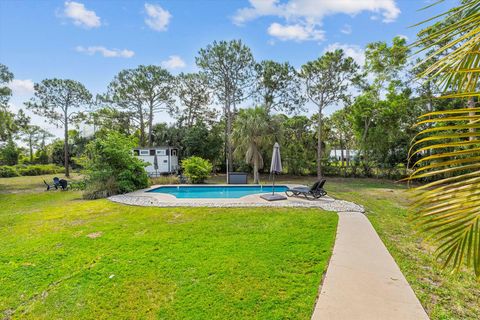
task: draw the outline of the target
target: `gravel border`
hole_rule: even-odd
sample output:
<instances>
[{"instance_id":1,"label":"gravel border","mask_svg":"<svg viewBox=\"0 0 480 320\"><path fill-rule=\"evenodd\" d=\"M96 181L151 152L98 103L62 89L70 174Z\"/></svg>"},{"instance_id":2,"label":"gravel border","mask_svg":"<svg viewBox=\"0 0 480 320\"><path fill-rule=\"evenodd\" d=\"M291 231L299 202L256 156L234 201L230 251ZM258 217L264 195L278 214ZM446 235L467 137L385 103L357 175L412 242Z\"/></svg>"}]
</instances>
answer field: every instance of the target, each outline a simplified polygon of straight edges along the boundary
<instances>
[{"instance_id":1,"label":"gravel border","mask_svg":"<svg viewBox=\"0 0 480 320\"><path fill-rule=\"evenodd\" d=\"M209 201L196 202L193 200L189 202L161 201L155 198L136 194L134 195L124 194L126 195L117 195L107 198L111 201L123 204L136 206L159 207L214 207L218 208L223 207L291 207L320 208L328 211L343 212L357 212L364 213L365 211L363 206L347 201L334 199L330 197L326 197L320 200L303 200L291 198L287 201L275 201L269 202L259 199L259 202L244 202L232 200L231 202L207 202Z\"/></svg>"}]
</instances>

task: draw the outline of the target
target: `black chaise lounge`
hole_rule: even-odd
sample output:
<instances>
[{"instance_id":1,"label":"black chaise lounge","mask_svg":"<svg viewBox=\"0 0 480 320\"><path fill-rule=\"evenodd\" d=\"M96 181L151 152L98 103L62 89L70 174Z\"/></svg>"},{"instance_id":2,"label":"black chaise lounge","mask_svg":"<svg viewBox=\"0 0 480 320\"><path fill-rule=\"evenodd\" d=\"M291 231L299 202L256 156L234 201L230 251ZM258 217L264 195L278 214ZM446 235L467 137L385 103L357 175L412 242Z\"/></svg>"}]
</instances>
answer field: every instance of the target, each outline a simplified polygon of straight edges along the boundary
<instances>
[{"instance_id":1,"label":"black chaise lounge","mask_svg":"<svg viewBox=\"0 0 480 320\"><path fill-rule=\"evenodd\" d=\"M309 200L314 200L326 195L327 193L323 188L324 184L326 183L326 179L322 179L314 183L314 184L311 188L305 187L297 187L286 190L285 192L288 197L294 197L292 196L300 197L302 196Z\"/></svg>"},{"instance_id":2,"label":"black chaise lounge","mask_svg":"<svg viewBox=\"0 0 480 320\"><path fill-rule=\"evenodd\" d=\"M48 184L44 179L43 181L44 183L47 187L47 191L48 191L53 188L57 189L60 188L63 190L67 190L68 184L67 180L63 179L59 179L58 177L54 177L53 180L53 185Z\"/></svg>"}]
</instances>

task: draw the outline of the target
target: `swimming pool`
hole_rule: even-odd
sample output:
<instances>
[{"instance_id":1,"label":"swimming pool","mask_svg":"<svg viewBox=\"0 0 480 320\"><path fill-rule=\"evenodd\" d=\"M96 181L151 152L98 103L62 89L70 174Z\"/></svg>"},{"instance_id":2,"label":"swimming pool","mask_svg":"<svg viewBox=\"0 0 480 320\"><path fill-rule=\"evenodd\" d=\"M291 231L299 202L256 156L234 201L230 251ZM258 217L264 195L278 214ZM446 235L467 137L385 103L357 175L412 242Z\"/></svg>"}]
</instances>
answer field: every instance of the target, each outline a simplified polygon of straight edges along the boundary
<instances>
[{"instance_id":1,"label":"swimming pool","mask_svg":"<svg viewBox=\"0 0 480 320\"><path fill-rule=\"evenodd\" d=\"M271 193L273 188L271 185L267 186L261 186L250 186L163 186L147 191L147 192L171 194L177 198L240 198L248 195L266 193ZM282 185L275 185L275 192L283 192L289 188Z\"/></svg>"}]
</instances>

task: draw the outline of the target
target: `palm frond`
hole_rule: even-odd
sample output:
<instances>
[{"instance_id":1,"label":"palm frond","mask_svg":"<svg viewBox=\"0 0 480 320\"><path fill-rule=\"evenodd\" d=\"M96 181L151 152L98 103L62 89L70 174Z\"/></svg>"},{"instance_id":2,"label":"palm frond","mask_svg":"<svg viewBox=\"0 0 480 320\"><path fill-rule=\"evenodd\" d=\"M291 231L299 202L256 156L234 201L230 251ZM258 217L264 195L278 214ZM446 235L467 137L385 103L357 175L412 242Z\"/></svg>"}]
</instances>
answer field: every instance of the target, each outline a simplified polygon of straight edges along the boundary
<instances>
[{"instance_id":1,"label":"palm frond","mask_svg":"<svg viewBox=\"0 0 480 320\"><path fill-rule=\"evenodd\" d=\"M446 266L451 265L456 271L466 264L472 266L476 275L480 280L480 109L474 105L480 96L479 86L480 72L480 0L466 1L460 6L426 21L430 22L442 16L444 20L425 28L421 33L425 35L414 44L423 48L419 52L430 52L420 64L425 66L420 78L436 82L443 92L439 99L463 99L469 103L467 108L433 112L427 113L420 117L417 125L424 128L415 138L409 153L409 161L413 163L413 171L408 180L428 179L432 181L412 189L414 193L412 206L413 218L419 228L429 233L438 246L436 253Z\"/></svg>"}]
</instances>

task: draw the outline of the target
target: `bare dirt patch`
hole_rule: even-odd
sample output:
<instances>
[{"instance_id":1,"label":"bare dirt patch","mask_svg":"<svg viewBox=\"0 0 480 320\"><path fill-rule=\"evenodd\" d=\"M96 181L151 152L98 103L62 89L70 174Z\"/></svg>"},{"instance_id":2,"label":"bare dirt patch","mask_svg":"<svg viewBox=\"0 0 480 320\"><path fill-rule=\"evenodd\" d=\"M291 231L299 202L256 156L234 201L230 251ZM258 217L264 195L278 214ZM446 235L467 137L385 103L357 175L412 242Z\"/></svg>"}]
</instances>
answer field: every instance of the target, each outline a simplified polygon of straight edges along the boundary
<instances>
[{"instance_id":1,"label":"bare dirt patch","mask_svg":"<svg viewBox=\"0 0 480 320\"><path fill-rule=\"evenodd\" d=\"M101 232L102 231L98 232L91 233L87 235L85 235L89 238L93 239L101 237L104 234Z\"/></svg>"}]
</instances>

